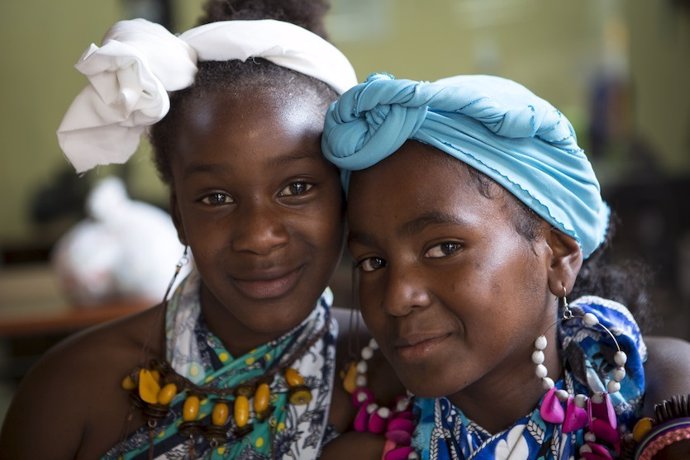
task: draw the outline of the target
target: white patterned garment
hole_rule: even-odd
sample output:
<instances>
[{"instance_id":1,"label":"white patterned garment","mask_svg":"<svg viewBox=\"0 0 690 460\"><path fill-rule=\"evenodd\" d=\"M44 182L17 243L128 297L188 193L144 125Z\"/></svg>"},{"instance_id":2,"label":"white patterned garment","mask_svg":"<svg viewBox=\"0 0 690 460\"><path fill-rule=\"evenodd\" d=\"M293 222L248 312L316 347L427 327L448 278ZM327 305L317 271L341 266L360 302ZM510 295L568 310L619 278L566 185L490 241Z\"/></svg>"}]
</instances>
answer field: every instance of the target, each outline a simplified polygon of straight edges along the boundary
<instances>
[{"instance_id":1,"label":"white patterned garment","mask_svg":"<svg viewBox=\"0 0 690 460\"><path fill-rule=\"evenodd\" d=\"M307 405L295 405L288 403L288 387L281 373L275 374L270 383L274 412L264 421L253 420L253 430L249 433L238 437L228 425L227 443L213 447L201 434L194 439L194 452L190 450L189 438L182 435L178 430L185 393L178 394L171 404L171 411L155 430L152 457L159 459L216 458L251 459L317 459L324 439L329 436L328 417L334 379L337 324L330 316L332 293L328 288L322 295L312 313L298 326L288 333L239 357L232 357L217 337L209 331L200 313L199 294L200 276L194 270L179 286L168 305L166 316L166 337L167 359L177 373L198 384L218 388L231 388L254 377L264 375L267 368L278 362L296 369L311 389L312 399ZM143 427L108 452L104 458L147 459L151 447L148 428ZM212 407L217 398L211 396L202 401L199 420L207 424ZM320 334L320 338L295 360L291 357L294 351Z\"/></svg>"}]
</instances>

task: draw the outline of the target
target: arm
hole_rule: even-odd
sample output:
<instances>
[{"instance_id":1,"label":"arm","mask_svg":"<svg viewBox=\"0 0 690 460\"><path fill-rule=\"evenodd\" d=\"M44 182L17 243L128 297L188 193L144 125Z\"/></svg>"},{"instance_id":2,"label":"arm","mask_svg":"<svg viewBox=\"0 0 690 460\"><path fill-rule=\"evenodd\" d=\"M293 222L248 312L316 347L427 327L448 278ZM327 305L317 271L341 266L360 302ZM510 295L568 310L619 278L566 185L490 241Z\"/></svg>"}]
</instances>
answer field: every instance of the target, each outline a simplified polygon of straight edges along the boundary
<instances>
[{"instance_id":1,"label":"arm","mask_svg":"<svg viewBox=\"0 0 690 460\"><path fill-rule=\"evenodd\" d=\"M150 309L132 316L86 330L67 339L44 355L34 368L23 379L13 399L0 434L0 458L97 459L126 435L145 423L139 411L132 414L129 396L120 386L123 377L146 357L157 357L162 355L163 333L161 307ZM144 354L144 343L150 353Z\"/></svg>"},{"instance_id":2,"label":"arm","mask_svg":"<svg viewBox=\"0 0 690 460\"><path fill-rule=\"evenodd\" d=\"M670 399L674 395L690 395L690 342L675 338L650 336L645 338L648 348L648 359L645 365L645 372L647 379L647 384L644 409L644 414L654 418L654 405L662 401ZM690 458L690 440L684 440L673 443L656 454L653 458L661 460L677 460Z\"/></svg>"},{"instance_id":3,"label":"arm","mask_svg":"<svg viewBox=\"0 0 690 460\"><path fill-rule=\"evenodd\" d=\"M66 459L76 458L82 436L84 419L79 391L80 384L78 375L73 379L69 377L70 361L51 353L45 356L22 381L14 397L5 419L0 436L0 451L9 458L43 458Z\"/></svg>"}]
</instances>

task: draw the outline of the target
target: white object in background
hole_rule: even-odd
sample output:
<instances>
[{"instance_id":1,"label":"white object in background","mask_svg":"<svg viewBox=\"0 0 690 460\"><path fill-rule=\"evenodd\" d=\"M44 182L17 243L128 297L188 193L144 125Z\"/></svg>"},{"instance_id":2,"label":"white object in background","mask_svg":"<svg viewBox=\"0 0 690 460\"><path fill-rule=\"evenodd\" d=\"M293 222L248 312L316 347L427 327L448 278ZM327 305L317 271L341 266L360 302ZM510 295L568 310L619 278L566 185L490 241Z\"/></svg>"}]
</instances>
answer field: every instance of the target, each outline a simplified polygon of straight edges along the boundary
<instances>
[{"instance_id":1,"label":"white object in background","mask_svg":"<svg viewBox=\"0 0 690 460\"><path fill-rule=\"evenodd\" d=\"M57 243L52 256L52 262L64 291L75 302L85 305L97 304L114 298L133 297L148 299L153 303L161 300L184 249L178 239L176 230L169 215L155 206L130 199L121 180L111 177L100 181L90 193L87 199L86 208L89 217L68 231ZM178 277L178 283L189 269L188 265Z\"/></svg>"}]
</instances>

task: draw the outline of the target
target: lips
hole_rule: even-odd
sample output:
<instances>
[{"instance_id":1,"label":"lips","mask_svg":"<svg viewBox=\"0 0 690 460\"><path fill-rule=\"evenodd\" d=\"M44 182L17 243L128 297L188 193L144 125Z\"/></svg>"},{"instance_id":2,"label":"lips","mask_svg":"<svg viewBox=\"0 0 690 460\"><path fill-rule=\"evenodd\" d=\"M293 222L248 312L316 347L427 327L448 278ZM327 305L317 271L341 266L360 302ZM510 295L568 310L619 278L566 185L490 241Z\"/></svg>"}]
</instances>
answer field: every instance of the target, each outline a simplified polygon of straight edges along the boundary
<instances>
[{"instance_id":1,"label":"lips","mask_svg":"<svg viewBox=\"0 0 690 460\"><path fill-rule=\"evenodd\" d=\"M297 284L300 278L302 271L302 267L290 270L280 269L274 269L263 271L259 271L247 274L243 274L241 278L234 277L234 283L238 290L248 297L257 300L271 299L281 297L290 292Z\"/></svg>"},{"instance_id":2,"label":"lips","mask_svg":"<svg viewBox=\"0 0 690 460\"><path fill-rule=\"evenodd\" d=\"M394 341L394 348L396 352L403 360L410 361L416 361L424 359L435 352L437 348L441 346L452 334L451 332L442 332L428 332L407 334L400 337Z\"/></svg>"}]
</instances>

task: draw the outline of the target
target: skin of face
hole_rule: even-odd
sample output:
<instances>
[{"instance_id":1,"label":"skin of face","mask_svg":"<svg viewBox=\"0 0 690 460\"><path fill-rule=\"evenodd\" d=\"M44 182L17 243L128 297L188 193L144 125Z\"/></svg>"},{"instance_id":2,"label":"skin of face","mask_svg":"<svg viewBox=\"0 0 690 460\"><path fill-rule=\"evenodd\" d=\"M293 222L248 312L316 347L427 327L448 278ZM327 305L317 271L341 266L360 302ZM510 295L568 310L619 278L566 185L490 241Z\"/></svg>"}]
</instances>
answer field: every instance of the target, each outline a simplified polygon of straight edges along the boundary
<instances>
[{"instance_id":1,"label":"skin of face","mask_svg":"<svg viewBox=\"0 0 690 460\"><path fill-rule=\"evenodd\" d=\"M393 155L371 168L352 174L348 199L349 248L358 266L360 304L365 321L405 386L418 396L447 396L470 417L488 429L495 429L528 412L543 392L530 358L535 338L548 330L549 343L554 344L555 297L549 287L549 277L552 273L553 251L548 241L552 236L546 224L542 226L547 238L540 236L532 243L516 232L506 192L496 186L501 192L491 198L483 197L465 165L432 147L409 140ZM560 372L554 346L546 349L546 363L551 372ZM485 414L494 412L506 415L502 420L495 420Z\"/></svg>"},{"instance_id":2,"label":"skin of face","mask_svg":"<svg viewBox=\"0 0 690 460\"><path fill-rule=\"evenodd\" d=\"M258 87L255 91L236 93L217 91L192 103L179 125L178 138L171 156L173 213L181 241L191 247L195 263L202 277L202 308L208 325L236 356L287 332L308 317L339 261L343 239L343 218L342 193L336 169L322 158L320 146L325 103L309 92L288 97L276 90Z\"/></svg>"}]
</instances>

